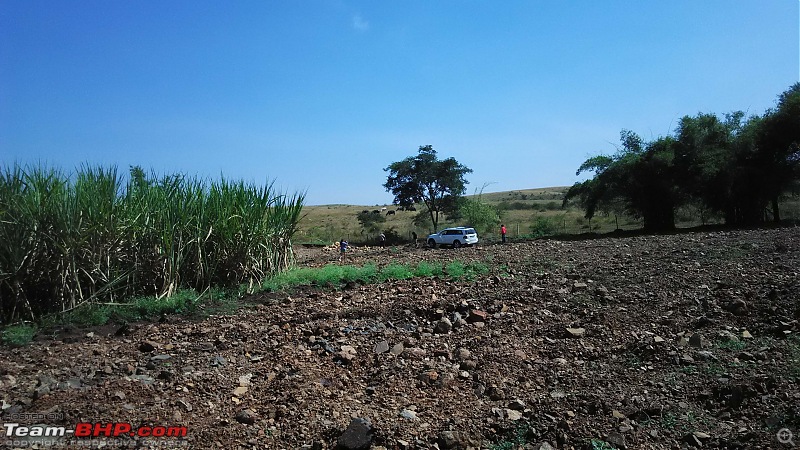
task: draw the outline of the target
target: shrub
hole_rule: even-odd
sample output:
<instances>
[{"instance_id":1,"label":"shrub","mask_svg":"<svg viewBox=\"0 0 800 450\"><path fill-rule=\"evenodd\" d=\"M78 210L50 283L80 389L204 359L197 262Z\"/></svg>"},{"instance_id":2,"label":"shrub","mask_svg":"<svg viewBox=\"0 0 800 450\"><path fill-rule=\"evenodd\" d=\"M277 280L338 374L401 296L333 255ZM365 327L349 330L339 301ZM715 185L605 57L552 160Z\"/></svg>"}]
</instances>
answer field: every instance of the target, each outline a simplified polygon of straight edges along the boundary
<instances>
[{"instance_id":1,"label":"shrub","mask_svg":"<svg viewBox=\"0 0 800 450\"><path fill-rule=\"evenodd\" d=\"M537 217L533 224L530 227L530 232L533 237L539 237L552 235L558 233L558 226L553 220L543 217Z\"/></svg>"}]
</instances>

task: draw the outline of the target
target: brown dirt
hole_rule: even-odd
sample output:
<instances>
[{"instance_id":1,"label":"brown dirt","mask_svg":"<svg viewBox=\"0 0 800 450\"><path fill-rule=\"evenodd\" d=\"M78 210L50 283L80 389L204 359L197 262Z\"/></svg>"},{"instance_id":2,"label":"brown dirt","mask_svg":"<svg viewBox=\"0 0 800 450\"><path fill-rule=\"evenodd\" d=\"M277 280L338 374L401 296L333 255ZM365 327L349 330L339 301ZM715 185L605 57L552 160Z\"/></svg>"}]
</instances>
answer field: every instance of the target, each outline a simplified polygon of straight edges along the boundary
<instances>
[{"instance_id":1,"label":"brown dirt","mask_svg":"<svg viewBox=\"0 0 800 450\"><path fill-rule=\"evenodd\" d=\"M137 324L118 336L109 329L86 331L82 339L42 338L23 348L0 348L0 391L4 422L37 423L25 413L54 413L48 424L69 426L81 421L189 427L184 442L191 448L333 448L353 417L369 418L374 430L373 448L484 448L519 437L519 445L504 448L603 448L601 440L618 448L783 448L776 433L785 427L800 436L800 357L798 285L800 229L713 232L577 241L541 241L461 249L355 249L347 263L483 261L492 273L475 280L422 279L254 296L238 314L191 321L174 316L165 323ZM337 253L326 249L303 249L298 252L299 265L317 266L336 261ZM441 318L452 319L450 331Z\"/></svg>"}]
</instances>

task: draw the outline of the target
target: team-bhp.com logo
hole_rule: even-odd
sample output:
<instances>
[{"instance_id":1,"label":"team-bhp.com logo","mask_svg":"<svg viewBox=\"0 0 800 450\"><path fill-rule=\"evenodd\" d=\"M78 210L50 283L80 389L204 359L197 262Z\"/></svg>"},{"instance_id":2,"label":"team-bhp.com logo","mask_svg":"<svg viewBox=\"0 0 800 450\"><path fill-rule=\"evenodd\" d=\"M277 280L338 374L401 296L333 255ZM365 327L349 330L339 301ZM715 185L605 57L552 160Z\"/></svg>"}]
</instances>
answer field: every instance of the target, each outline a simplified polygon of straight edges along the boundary
<instances>
[{"instance_id":1,"label":"team-bhp.com logo","mask_svg":"<svg viewBox=\"0 0 800 450\"><path fill-rule=\"evenodd\" d=\"M134 437L186 437L188 430L186 426L144 426L134 427L129 423L122 422L104 423L93 423L83 422L77 424L72 428L57 426L35 425L24 426L17 423L3 423L6 439L39 437L52 438L68 437L85 438L112 437L123 437L127 436Z\"/></svg>"}]
</instances>

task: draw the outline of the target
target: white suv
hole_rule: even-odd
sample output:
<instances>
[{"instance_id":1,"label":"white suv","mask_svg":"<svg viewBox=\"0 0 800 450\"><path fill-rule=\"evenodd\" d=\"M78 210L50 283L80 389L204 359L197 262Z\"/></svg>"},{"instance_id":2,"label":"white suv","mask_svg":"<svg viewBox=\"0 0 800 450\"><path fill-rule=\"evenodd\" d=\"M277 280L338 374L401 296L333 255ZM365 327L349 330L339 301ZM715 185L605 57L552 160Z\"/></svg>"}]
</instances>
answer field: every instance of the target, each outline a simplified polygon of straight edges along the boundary
<instances>
[{"instance_id":1,"label":"white suv","mask_svg":"<svg viewBox=\"0 0 800 450\"><path fill-rule=\"evenodd\" d=\"M432 234L427 237L427 243L429 247L434 248L437 246L448 245L458 248L464 245L475 245L478 241L478 237L475 228L459 227L445 229L436 234Z\"/></svg>"}]
</instances>

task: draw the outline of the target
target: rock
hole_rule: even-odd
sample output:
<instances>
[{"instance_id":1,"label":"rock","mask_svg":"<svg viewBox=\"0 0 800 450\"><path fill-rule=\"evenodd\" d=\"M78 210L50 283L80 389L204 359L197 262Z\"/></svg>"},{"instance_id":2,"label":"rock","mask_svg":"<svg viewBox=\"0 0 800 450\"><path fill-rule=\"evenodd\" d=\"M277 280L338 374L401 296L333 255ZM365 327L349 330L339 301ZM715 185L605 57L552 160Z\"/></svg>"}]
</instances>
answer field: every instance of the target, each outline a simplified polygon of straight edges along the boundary
<instances>
[{"instance_id":1,"label":"rock","mask_svg":"<svg viewBox=\"0 0 800 450\"><path fill-rule=\"evenodd\" d=\"M567 333L568 337L573 337L575 338L584 336L586 330L583 328L566 328Z\"/></svg>"},{"instance_id":2,"label":"rock","mask_svg":"<svg viewBox=\"0 0 800 450\"><path fill-rule=\"evenodd\" d=\"M418 379L426 383L431 384L435 382L439 379L439 373L434 370L429 370L422 373L418 376Z\"/></svg>"},{"instance_id":3,"label":"rock","mask_svg":"<svg viewBox=\"0 0 800 450\"><path fill-rule=\"evenodd\" d=\"M660 336L655 335L653 339L653 342L659 344L657 343L661 343L665 342L665 339L664 339Z\"/></svg>"},{"instance_id":4,"label":"rock","mask_svg":"<svg viewBox=\"0 0 800 450\"><path fill-rule=\"evenodd\" d=\"M437 441L438 447L442 450L452 450L456 449L460 447L460 441L459 437L457 433L453 431L442 431L439 435Z\"/></svg>"},{"instance_id":5,"label":"rock","mask_svg":"<svg viewBox=\"0 0 800 450\"><path fill-rule=\"evenodd\" d=\"M717 360L717 358L712 352L708 351L698 351L697 354L700 360L704 360L706 361L713 360Z\"/></svg>"},{"instance_id":6,"label":"rock","mask_svg":"<svg viewBox=\"0 0 800 450\"><path fill-rule=\"evenodd\" d=\"M452 324L449 319L445 318L441 318L436 324L433 331L437 334L445 334L449 333L452 329Z\"/></svg>"},{"instance_id":7,"label":"rock","mask_svg":"<svg viewBox=\"0 0 800 450\"><path fill-rule=\"evenodd\" d=\"M240 397L244 395L248 390L249 389L245 386L240 386L236 388L235 388L233 392L233 395L236 397Z\"/></svg>"},{"instance_id":8,"label":"rock","mask_svg":"<svg viewBox=\"0 0 800 450\"><path fill-rule=\"evenodd\" d=\"M474 360L468 360L461 362L461 363L459 367L461 370L467 370L465 371L474 370L477 366L477 362Z\"/></svg>"},{"instance_id":9,"label":"rock","mask_svg":"<svg viewBox=\"0 0 800 450\"><path fill-rule=\"evenodd\" d=\"M515 399L509 403L509 408L513 410L519 411L523 411L527 407L526 406L525 402L519 399Z\"/></svg>"},{"instance_id":10,"label":"rock","mask_svg":"<svg viewBox=\"0 0 800 450\"><path fill-rule=\"evenodd\" d=\"M370 450L374 436L374 431L369 420L361 418L354 418L342 435L338 438L336 450Z\"/></svg>"},{"instance_id":11,"label":"rock","mask_svg":"<svg viewBox=\"0 0 800 450\"><path fill-rule=\"evenodd\" d=\"M257 416L255 412L249 409L242 409L237 412L235 416L235 420L240 423L251 425L255 423Z\"/></svg>"},{"instance_id":12,"label":"rock","mask_svg":"<svg viewBox=\"0 0 800 450\"><path fill-rule=\"evenodd\" d=\"M619 433L615 432L610 432L606 437L606 442L610 444L614 447L618 449L623 450L627 448L626 443L625 436Z\"/></svg>"},{"instance_id":13,"label":"rock","mask_svg":"<svg viewBox=\"0 0 800 450\"><path fill-rule=\"evenodd\" d=\"M516 421L521 420L523 416L522 412L516 410L510 409L505 409L504 412L507 419L511 421Z\"/></svg>"},{"instance_id":14,"label":"rock","mask_svg":"<svg viewBox=\"0 0 800 450\"><path fill-rule=\"evenodd\" d=\"M555 448L548 442L542 442L533 447L537 450L555 450Z\"/></svg>"},{"instance_id":15,"label":"rock","mask_svg":"<svg viewBox=\"0 0 800 450\"><path fill-rule=\"evenodd\" d=\"M707 440L711 438L711 435L708 434L704 432L698 431L693 432L694 436L701 440Z\"/></svg>"},{"instance_id":16,"label":"rock","mask_svg":"<svg viewBox=\"0 0 800 450\"><path fill-rule=\"evenodd\" d=\"M403 409L400 413L399 415L405 419L412 420L416 420L417 416L416 412L407 409Z\"/></svg>"},{"instance_id":17,"label":"rock","mask_svg":"<svg viewBox=\"0 0 800 450\"><path fill-rule=\"evenodd\" d=\"M227 362L226 358L225 358L221 356L215 356L211 361L210 365L213 367L222 366L226 366L228 362Z\"/></svg>"},{"instance_id":18,"label":"rock","mask_svg":"<svg viewBox=\"0 0 800 450\"><path fill-rule=\"evenodd\" d=\"M753 336L749 331L745 330L742 333L742 338L745 339L753 339Z\"/></svg>"},{"instance_id":19,"label":"rock","mask_svg":"<svg viewBox=\"0 0 800 450\"><path fill-rule=\"evenodd\" d=\"M688 446L693 447L702 447L702 443L698 437L691 433L685 436L682 440L682 442L686 443Z\"/></svg>"},{"instance_id":20,"label":"rock","mask_svg":"<svg viewBox=\"0 0 800 450\"><path fill-rule=\"evenodd\" d=\"M168 360L172 358L172 356L167 354L158 354L160 355L155 355L151 357L151 361L157 362L164 361Z\"/></svg>"},{"instance_id":21,"label":"rock","mask_svg":"<svg viewBox=\"0 0 800 450\"><path fill-rule=\"evenodd\" d=\"M375 353L378 354L384 353L390 350L390 349L388 341L384 340L375 345L374 350Z\"/></svg>"},{"instance_id":22,"label":"rock","mask_svg":"<svg viewBox=\"0 0 800 450\"><path fill-rule=\"evenodd\" d=\"M427 352L423 349L415 347L413 348L405 349L403 353L411 357L416 358L424 358Z\"/></svg>"},{"instance_id":23,"label":"rock","mask_svg":"<svg viewBox=\"0 0 800 450\"><path fill-rule=\"evenodd\" d=\"M343 345L338 355L340 359L344 362L348 363L355 359L357 354L356 350L353 346L347 345Z\"/></svg>"},{"instance_id":24,"label":"rock","mask_svg":"<svg viewBox=\"0 0 800 450\"><path fill-rule=\"evenodd\" d=\"M243 375L238 378L239 386L250 386L253 375L252 373L247 373L249 374Z\"/></svg>"},{"instance_id":25,"label":"rock","mask_svg":"<svg viewBox=\"0 0 800 450\"><path fill-rule=\"evenodd\" d=\"M399 343L392 347L390 351L390 353L396 356L402 354L404 350L404 345L401 343Z\"/></svg>"},{"instance_id":26,"label":"rock","mask_svg":"<svg viewBox=\"0 0 800 450\"><path fill-rule=\"evenodd\" d=\"M471 352L467 349L462 347L457 350L456 356L458 360L463 361L468 360L471 356Z\"/></svg>"},{"instance_id":27,"label":"rock","mask_svg":"<svg viewBox=\"0 0 800 450\"><path fill-rule=\"evenodd\" d=\"M141 343L140 344L138 348L140 352L146 353L151 352L155 350L155 347L151 342L145 341Z\"/></svg>"},{"instance_id":28,"label":"rock","mask_svg":"<svg viewBox=\"0 0 800 450\"><path fill-rule=\"evenodd\" d=\"M573 284L572 289L574 291L579 291L586 290L588 287L587 283L580 282L576 280Z\"/></svg>"},{"instance_id":29,"label":"rock","mask_svg":"<svg viewBox=\"0 0 800 450\"><path fill-rule=\"evenodd\" d=\"M184 400L179 400L178 399L177 404L182 407L185 411L190 412L193 410L192 405L188 402Z\"/></svg>"},{"instance_id":30,"label":"rock","mask_svg":"<svg viewBox=\"0 0 800 450\"><path fill-rule=\"evenodd\" d=\"M467 318L467 322L470 323L485 322L488 317L488 313L484 311L473 309L472 311L471 309Z\"/></svg>"},{"instance_id":31,"label":"rock","mask_svg":"<svg viewBox=\"0 0 800 450\"><path fill-rule=\"evenodd\" d=\"M143 382L141 383L146 384L148 384L146 385L152 384L156 381L155 380L154 378L150 376L141 374L143 375L132 375L128 377L132 380Z\"/></svg>"},{"instance_id":32,"label":"rock","mask_svg":"<svg viewBox=\"0 0 800 450\"><path fill-rule=\"evenodd\" d=\"M694 333L689 339L689 344L691 347L698 348L708 347L709 345L706 339L702 337L699 333Z\"/></svg>"}]
</instances>

